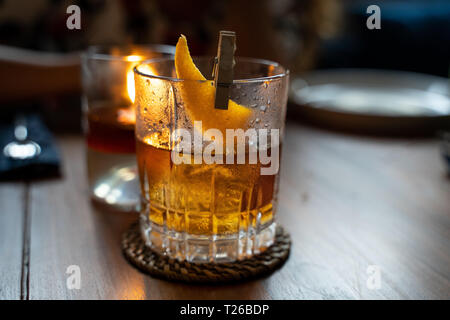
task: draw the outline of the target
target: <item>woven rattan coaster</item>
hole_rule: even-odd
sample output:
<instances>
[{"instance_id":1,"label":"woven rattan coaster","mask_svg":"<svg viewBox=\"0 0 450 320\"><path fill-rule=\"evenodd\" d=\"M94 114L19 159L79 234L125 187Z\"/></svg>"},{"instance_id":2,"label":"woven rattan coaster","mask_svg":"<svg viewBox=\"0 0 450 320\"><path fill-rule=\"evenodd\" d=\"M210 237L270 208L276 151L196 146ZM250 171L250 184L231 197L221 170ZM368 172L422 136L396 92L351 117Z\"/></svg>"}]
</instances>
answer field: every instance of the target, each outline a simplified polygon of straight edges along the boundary
<instances>
[{"instance_id":1,"label":"woven rattan coaster","mask_svg":"<svg viewBox=\"0 0 450 320\"><path fill-rule=\"evenodd\" d=\"M175 281L180 281L192 283L222 283L238 281L243 281L267 275L271 273L283 265L289 255L291 242L289 234L280 226L277 227L275 240L274 244L261 254L255 256L250 259L229 263L198 263L181 262L161 255L155 252L146 246L141 236L139 225L135 223L123 234L122 243L123 254L129 262L143 272L155 277Z\"/></svg>"}]
</instances>

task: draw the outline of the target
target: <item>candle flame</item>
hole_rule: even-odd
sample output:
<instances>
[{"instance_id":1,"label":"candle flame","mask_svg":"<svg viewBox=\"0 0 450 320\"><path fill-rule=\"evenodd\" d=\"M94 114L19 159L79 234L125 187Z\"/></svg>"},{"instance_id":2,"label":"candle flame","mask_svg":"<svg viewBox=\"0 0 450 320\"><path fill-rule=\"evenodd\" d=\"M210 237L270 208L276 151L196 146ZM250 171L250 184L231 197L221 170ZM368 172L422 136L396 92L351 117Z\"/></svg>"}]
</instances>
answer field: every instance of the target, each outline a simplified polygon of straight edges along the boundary
<instances>
[{"instance_id":1,"label":"candle flame","mask_svg":"<svg viewBox=\"0 0 450 320\"><path fill-rule=\"evenodd\" d=\"M129 70L127 73L127 88L128 96L131 102L134 103L135 101L135 89L134 78L134 74L133 70Z\"/></svg>"},{"instance_id":2,"label":"candle flame","mask_svg":"<svg viewBox=\"0 0 450 320\"><path fill-rule=\"evenodd\" d=\"M134 73L133 68L134 70L135 64L133 64L129 69L127 72L127 88L128 96L131 102L134 103L135 101L135 90ZM138 55L131 55L126 57L126 61L133 62L138 62L143 60L143 57Z\"/></svg>"}]
</instances>

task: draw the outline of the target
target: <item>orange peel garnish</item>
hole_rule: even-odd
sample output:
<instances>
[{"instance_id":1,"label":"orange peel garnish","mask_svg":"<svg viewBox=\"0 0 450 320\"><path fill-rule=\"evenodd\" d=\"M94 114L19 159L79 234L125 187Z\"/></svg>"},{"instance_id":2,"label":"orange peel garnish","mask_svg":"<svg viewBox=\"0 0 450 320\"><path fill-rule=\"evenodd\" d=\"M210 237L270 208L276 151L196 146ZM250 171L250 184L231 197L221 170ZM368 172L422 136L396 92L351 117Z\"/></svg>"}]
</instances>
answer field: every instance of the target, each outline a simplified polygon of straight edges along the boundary
<instances>
[{"instance_id":1,"label":"orange peel garnish","mask_svg":"<svg viewBox=\"0 0 450 320\"><path fill-rule=\"evenodd\" d=\"M199 70L193 61L188 48L186 37L181 35L176 45L175 60L175 65L177 77L184 80L181 85L181 95L184 102L186 110L192 121L202 121L202 127L203 131L211 128L219 129L224 135L227 129L234 129L241 128L245 129L245 126L251 114L251 110L234 102L233 100L229 99L228 106L228 110L215 109L214 105L215 93L215 89L213 81L208 81Z\"/></svg>"}]
</instances>

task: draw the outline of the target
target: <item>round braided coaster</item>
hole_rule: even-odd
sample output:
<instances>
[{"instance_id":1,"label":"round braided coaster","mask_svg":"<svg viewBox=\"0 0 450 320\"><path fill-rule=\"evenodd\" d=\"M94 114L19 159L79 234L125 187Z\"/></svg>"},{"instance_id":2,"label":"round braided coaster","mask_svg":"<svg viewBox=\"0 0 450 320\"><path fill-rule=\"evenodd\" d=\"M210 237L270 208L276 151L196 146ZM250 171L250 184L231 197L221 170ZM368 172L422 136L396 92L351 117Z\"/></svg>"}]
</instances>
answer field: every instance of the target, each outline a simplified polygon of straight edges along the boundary
<instances>
[{"instance_id":1,"label":"round braided coaster","mask_svg":"<svg viewBox=\"0 0 450 320\"><path fill-rule=\"evenodd\" d=\"M125 258L133 265L143 272L155 277L175 281L180 281L192 283L220 283L246 280L270 274L283 265L289 255L291 243L289 234L280 226L277 226L275 240L274 244L262 253L249 259L228 263L191 263L166 257L155 252L146 246L141 236L140 229L138 223L134 223L130 227L123 235L122 240L122 248Z\"/></svg>"}]
</instances>

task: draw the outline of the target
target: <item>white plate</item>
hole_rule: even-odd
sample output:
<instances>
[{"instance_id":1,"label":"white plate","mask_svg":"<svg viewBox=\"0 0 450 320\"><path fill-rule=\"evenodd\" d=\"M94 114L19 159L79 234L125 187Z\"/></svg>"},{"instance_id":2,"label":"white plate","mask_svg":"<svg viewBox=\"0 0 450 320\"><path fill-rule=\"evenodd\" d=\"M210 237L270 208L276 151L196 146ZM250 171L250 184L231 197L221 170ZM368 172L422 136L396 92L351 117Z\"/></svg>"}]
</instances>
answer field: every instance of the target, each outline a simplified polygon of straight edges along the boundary
<instances>
[{"instance_id":1,"label":"white plate","mask_svg":"<svg viewBox=\"0 0 450 320\"><path fill-rule=\"evenodd\" d=\"M311 107L355 114L384 116L389 117L438 117L450 115L450 91L448 79L415 73L381 70L349 69L335 69L333 70L316 71L306 75L302 78L295 78L292 82L290 96L293 102Z\"/></svg>"},{"instance_id":2,"label":"white plate","mask_svg":"<svg viewBox=\"0 0 450 320\"><path fill-rule=\"evenodd\" d=\"M304 116L315 121L338 127L352 127L358 129L368 129L368 131L381 131L385 129L390 132L414 129L424 129L430 131L448 125L450 120L450 84L448 79L424 74L397 71L362 69L334 69L328 70L315 71L300 77L294 77L290 90L290 101L300 106Z\"/></svg>"}]
</instances>

